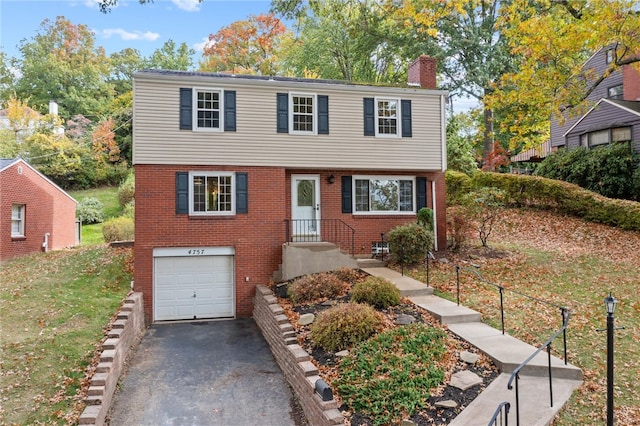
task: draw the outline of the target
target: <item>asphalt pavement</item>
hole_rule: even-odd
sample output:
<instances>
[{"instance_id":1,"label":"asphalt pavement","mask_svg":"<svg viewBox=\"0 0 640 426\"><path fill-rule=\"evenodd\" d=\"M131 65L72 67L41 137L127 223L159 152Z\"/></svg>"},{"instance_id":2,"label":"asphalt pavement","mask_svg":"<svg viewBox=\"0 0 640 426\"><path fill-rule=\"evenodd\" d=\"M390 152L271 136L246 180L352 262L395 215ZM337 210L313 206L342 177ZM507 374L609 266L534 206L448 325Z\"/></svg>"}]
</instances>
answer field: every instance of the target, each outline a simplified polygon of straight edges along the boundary
<instances>
[{"instance_id":1,"label":"asphalt pavement","mask_svg":"<svg viewBox=\"0 0 640 426\"><path fill-rule=\"evenodd\" d=\"M108 420L111 426L164 425L187 426L253 426L296 426L296 411L293 407L292 393L266 342L253 319L185 323L154 324L147 331L131 360L114 401Z\"/></svg>"}]
</instances>

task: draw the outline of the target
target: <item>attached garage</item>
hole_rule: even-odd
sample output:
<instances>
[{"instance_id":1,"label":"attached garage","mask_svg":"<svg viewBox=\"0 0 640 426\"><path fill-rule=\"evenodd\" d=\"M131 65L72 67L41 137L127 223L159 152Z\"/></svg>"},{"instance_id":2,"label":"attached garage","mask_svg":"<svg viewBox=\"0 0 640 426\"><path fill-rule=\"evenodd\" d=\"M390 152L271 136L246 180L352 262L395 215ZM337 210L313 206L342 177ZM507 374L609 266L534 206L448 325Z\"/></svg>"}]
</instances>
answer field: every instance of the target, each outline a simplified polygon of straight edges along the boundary
<instances>
[{"instance_id":1,"label":"attached garage","mask_svg":"<svg viewBox=\"0 0 640 426\"><path fill-rule=\"evenodd\" d=\"M201 247L197 248L159 248L153 250L154 262L154 293L153 297L154 317L155 321L225 318L231 318L235 316L234 255L234 249L230 247Z\"/></svg>"}]
</instances>

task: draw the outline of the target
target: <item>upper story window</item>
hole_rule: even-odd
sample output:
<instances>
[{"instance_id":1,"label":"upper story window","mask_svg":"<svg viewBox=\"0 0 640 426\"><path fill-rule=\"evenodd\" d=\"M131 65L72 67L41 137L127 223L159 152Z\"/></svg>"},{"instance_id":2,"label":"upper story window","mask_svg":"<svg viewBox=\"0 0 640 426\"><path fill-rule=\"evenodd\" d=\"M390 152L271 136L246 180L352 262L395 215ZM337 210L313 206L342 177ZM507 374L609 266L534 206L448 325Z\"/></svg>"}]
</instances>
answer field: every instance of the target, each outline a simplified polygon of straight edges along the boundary
<instances>
[{"instance_id":1,"label":"upper story window","mask_svg":"<svg viewBox=\"0 0 640 426\"><path fill-rule=\"evenodd\" d=\"M315 108L316 102L316 96L308 94L299 94L291 93L290 98L291 112L289 117L292 131L292 133L308 133L315 134L316 132Z\"/></svg>"},{"instance_id":2,"label":"upper story window","mask_svg":"<svg viewBox=\"0 0 640 426\"><path fill-rule=\"evenodd\" d=\"M13 204L12 207L11 221L12 225L11 230L11 237L24 237L25 233L25 205L21 204Z\"/></svg>"},{"instance_id":3,"label":"upper story window","mask_svg":"<svg viewBox=\"0 0 640 426\"><path fill-rule=\"evenodd\" d=\"M190 186L190 214L199 215L214 215L218 214L223 215L234 214L234 201L233 174L226 172L193 172L189 174Z\"/></svg>"},{"instance_id":4,"label":"upper story window","mask_svg":"<svg viewBox=\"0 0 640 426\"><path fill-rule=\"evenodd\" d=\"M323 134L329 134L329 105L328 96L309 93L301 93L292 92L288 93L277 93L277 133L304 134L310 135Z\"/></svg>"},{"instance_id":5,"label":"upper story window","mask_svg":"<svg viewBox=\"0 0 640 426\"><path fill-rule=\"evenodd\" d=\"M622 127L616 128L611 129L611 138L612 142L626 142L631 141L632 137L632 129L630 125L626 127Z\"/></svg>"},{"instance_id":6,"label":"upper story window","mask_svg":"<svg viewBox=\"0 0 640 426\"><path fill-rule=\"evenodd\" d=\"M619 85L608 88L608 97L612 99L616 99L621 100L623 99L623 84Z\"/></svg>"},{"instance_id":7,"label":"upper story window","mask_svg":"<svg viewBox=\"0 0 640 426\"><path fill-rule=\"evenodd\" d=\"M606 144L618 142L627 142L632 140L632 129L629 125L624 127L620 127L595 131L580 135L580 145L586 147L593 147Z\"/></svg>"},{"instance_id":8,"label":"upper story window","mask_svg":"<svg viewBox=\"0 0 640 426\"><path fill-rule=\"evenodd\" d=\"M609 64L613 62L614 60L614 53L615 53L614 49L608 49L606 52L606 64Z\"/></svg>"},{"instance_id":9,"label":"upper story window","mask_svg":"<svg viewBox=\"0 0 640 426\"><path fill-rule=\"evenodd\" d=\"M236 91L207 88L180 88L179 107L179 128L182 130L205 131L211 132L236 131Z\"/></svg>"},{"instance_id":10,"label":"upper story window","mask_svg":"<svg viewBox=\"0 0 640 426\"><path fill-rule=\"evenodd\" d=\"M376 99L377 111L377 119L376 136L393 136L397 137L400 136L399 107L399 99Z\"/></svg>"},{"instance_id":11,"label":"upper story window","mask_svg":"<svg viewBox=\"0 0 640 426\"><path fill-rule=\"evenodd\" d=\"M414 204L414 178L410 177L409 178L354 176L354 197L355 213L384 214L415 213Z\"/></svg>"},{"instance_id":12,"label":"upper story window","mask_svg":"<svg viewBox=\"0 0 640 426\"><path fill-rule=\"evenodd\" d=\"M412 120L411 101L392 98L363 98L364 118L364 136L389 137L399 138L402 137L412 137Z\"/></svg>"},{"instance_id":13,"label":"upper story window","mask_svg":"<svg viewBox=\"0 0 640 426\"><path fill-rule=\"evenodd\" d=\"M223 129L223 102L221 90L216 90L194 89L193 91L195 110L193 117L193 125L194 129L219 131Z\"/></svg>"}]
</instances>

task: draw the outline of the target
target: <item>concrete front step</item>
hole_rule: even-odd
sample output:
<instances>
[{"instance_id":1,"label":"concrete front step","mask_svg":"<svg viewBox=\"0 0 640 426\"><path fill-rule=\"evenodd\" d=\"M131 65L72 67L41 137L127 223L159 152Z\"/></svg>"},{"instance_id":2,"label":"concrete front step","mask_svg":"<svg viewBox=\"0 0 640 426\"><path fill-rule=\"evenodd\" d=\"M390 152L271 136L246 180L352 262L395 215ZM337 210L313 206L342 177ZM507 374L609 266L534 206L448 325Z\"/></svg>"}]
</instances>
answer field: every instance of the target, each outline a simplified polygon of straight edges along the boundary
<instances>
[{"instance_id":1,"label":"concrete front step","mask_svg":"<svg viewBox=\"0 0 640 426\"><path fill-rule=\"evenodd\" d=\"M581 385L581 380L558 379L554 377L553 384L553 406L551 406L550 391L548 377L521 376L519 380L519 417L521 425L534 426L545 426L551 423L557 413L569 399L573 391ZM510 391L507 387L510 374L503 373L497 378L467 407L451 422L449 426L486 426L500 403L504 401L509 401L511 405L510 412L508 416L509 424L516 424L515 386Z\"/></svg>"},{"instance_id":2,"label":"concrete front step","mask_svg":"<svg viewBox=\"0 0 640 426\"><path fill-rule=\"evenodd\" d=\"M463 306L458 306L457 304L436 296L430 295L428 296L415 296L410 298L413 303L421 307L431 313L437 320L446 325L460 323L477 322L481 322L481 314L473 310Z\"/></svg>"},{"instance_id":3,"label":"concrete front step","mask_svg":"<svg viewBox=\"0 0 640 426\"><path fill-rule=\"evenodd\" d=\"M433 288L428 286L427 285L408 276L404 276L398 272L385 267L361 267L362 270L370 275L384 278L394 283L399 290L400 290L401 296L410 298L420 296L427 296L433 294Z\"/></svg>"},{"instance_id":4,"label":"concrete front step","mask_svg":"<svg viewBox=\"0 0 640 426\"><path fill-rule=\"evenodd\" d=\"M494 362L501 372L511 373L525 360L536 351L536 348L507 334L503 334L485 323L467 323L449 324L449 329L454 333L488 355ZM582 370L570 364L565 365L564 361L552 355L551 360L552 376L559 379L582 380ZM540 351L521 371L521 376L548 376L548 354Z\"/></svg>"}]
</instances>

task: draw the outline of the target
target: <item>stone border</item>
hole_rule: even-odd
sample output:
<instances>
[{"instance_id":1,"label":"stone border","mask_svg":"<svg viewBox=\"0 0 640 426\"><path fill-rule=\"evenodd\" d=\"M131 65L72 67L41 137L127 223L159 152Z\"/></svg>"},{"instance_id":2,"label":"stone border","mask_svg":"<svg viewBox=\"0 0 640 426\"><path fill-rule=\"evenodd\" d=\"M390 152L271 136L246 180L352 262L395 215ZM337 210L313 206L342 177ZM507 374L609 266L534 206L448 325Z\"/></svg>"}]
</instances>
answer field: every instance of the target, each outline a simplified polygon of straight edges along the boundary
<instances>
[{"instance_id":1,"label":"stone border","mask_svg":"<svg viewBox=\"0 0 640 426\"><path fill-rule=\"evenodd\" d=\"M320 378L317 368L310 360L309 354L298 344L296 334L283 309L270 289L263 285L257 285L256 290L253 317L270 347L272 352L286 379L296 394L309 423L315 426L323 426L344 425L344 419L334 398L325 402L315 390L316 381Z\"/></svg>"},{"instance_id":2,"label":"stone border","mask_svg":"<svg viewBox=\"0 0 640 426\"><path fill-rule=\"evenodd\" d=\"M123 371L129 350L140 340L144 333L145 325L142 293L136 292L127 296L110 328L102 345L102 351L99 362L91 379L87 398L83 401L87 404L79 419L79 425L104 425L120 376Z\"/></svg>"}]
</instances>

